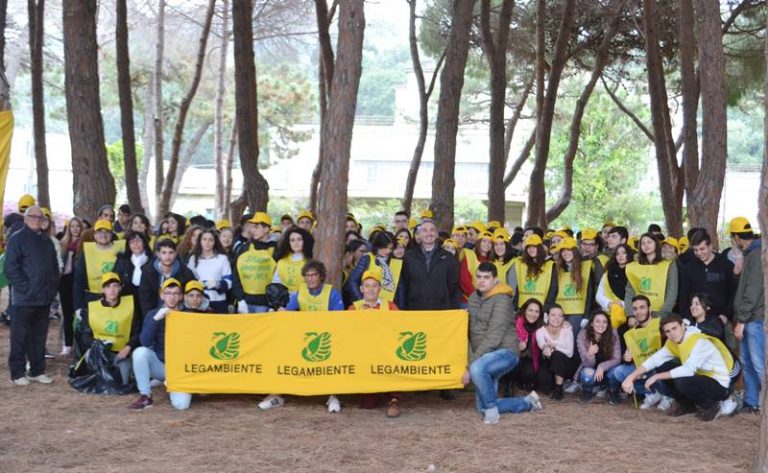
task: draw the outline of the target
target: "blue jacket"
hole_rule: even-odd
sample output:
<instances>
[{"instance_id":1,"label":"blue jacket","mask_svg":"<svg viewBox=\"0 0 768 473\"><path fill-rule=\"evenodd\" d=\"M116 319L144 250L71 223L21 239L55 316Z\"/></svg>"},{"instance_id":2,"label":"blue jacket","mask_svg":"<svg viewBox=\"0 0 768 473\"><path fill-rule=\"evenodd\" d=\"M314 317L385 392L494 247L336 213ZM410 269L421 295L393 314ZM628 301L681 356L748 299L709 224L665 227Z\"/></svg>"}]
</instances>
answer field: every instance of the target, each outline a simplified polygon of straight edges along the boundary
<instances>
[{"instance_id":1,"label":"blue jacket","mask_svg":"<svg viewBox=\"0 0 768 473\"><path fill-rule=\"evenodd\" d=\"M57 294L60 277L58 263L54 246L49 236L44 233L36 233L24 224L22 229L16 232L10 237L5 255L5 261L4 272L11 285L12 295L12 305L17 306L42 307L49 306Z\"/></svg>"},{"instance_id":2,"label":"blue jacket","mask_svg":"<svg viewBox=\"0 0 768 473\"><path fill-rule=\"evenodd\" d=\"M157 308L148 312L144 318L141 332L139 338L142 347L143 346L152 349L160 360L164 362L165 334L165 323L166 319L164 318L159 321L154 320L154 315L161 309Z\"/></svg>"},{"instance_id":3,"label":"blue jacket","mask_svg":"<svg viewBox=\"0 0 768 473\"><path fill-rule=\"evenodd\" d=\"M338 311L345 310L344 303L340 293L336 288L331 288L331 292L330 294L328 311ZM285 310L290 311L300 311L301 309L298 302L298 291L297 291L290 294L290 298ZM310 294L316 296L321 292L324 285L321 285L319 289L315 291L309 290Z\"/></svg>"}]
</instances>

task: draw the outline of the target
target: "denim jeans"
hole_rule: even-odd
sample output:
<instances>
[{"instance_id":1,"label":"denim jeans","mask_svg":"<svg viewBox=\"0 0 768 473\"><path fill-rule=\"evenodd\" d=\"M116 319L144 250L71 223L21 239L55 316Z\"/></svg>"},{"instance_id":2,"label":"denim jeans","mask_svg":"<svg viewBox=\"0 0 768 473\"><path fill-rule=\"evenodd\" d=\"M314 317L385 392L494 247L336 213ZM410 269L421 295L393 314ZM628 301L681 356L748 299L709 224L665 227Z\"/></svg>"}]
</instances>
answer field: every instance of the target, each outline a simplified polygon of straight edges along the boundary
<instances>
[{"instance_id":1,"label":"denim jeans","mask_svg":"<svg viewBox=\"0 0 768 473\"><path fill-rule=\"evenodd\" d=\"M496 407L500 413L508 412L512 413L525 412L531 410L531 404L525 397L517 397L497 398L499 378L513 369L518 362L518 356L508 349L498 349L498 350L484 354L470 364L469 369L471 379L476 388L476 404L479 412Z\"/></svg>"},{"instance_id":2,"label":"denim jeans","mask_svg":"<svg viewBox=\"0 0 768 473\"><path fill-rule=\"evenodd\" d=\"M154 351L146 347L138 347L133 352L133 369L139 392L144 395L151 395L150 379L165 380L165 365L159 359ZM178 410L184 410L190 407L192 395L188 393L182 393L173 392L169 393L171 405Z\"/></svg>"},{"instance_id":3,"label":"denim jeans","mask_svg":"<svg viewBox=\"0 0 768 473\"><path fill-rule=\"evenodd\" d=\"M269 311L269 306L255 305L248 304L248 309L249 313L265 313Z\"/></svg>"},{"instance_id":4,"label":"denim jeans","mask_svg":"<svg viewBox=\"0 0 768 473\"><path fill-rule=\"evenodd\" d=\"M754 407L760 407L760 394L761 386L765 380L765 342L764 321L753 321L745 324L743 338L740 343L740 359L742 366L744 377L744 403Z\"/></svg>"}]
</instances>

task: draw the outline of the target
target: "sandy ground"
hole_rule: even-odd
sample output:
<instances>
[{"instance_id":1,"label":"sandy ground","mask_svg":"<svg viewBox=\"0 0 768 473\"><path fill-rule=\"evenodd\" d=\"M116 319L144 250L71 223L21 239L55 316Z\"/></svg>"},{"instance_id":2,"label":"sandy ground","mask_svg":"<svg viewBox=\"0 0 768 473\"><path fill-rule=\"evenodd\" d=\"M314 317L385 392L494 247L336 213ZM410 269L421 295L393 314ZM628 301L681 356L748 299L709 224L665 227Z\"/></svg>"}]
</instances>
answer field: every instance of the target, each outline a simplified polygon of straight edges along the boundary
<instances>
[{"instance_id":1,"label":"sandy ground","mask_svg":"<svg viewBox=\"0 0 768 473\"><path fill-rule=\"evenodd\" d=\"M0 472L273 472L426 472L432 464L437 472L618 472L630 471L727 472L748 470L755 451L759 417L742 415L703 424L693 416L669 418L657 411L645 412L634 409L629 401L616 408L599 399L584 407L571 396L558 403L544 399L544 412L503 416L500 424L486 427L475 412L472 393L463 391L455 401L442 401L433 393L408 393L403 402L403 415L397 419L385 419L383 409L369 411L358 409L356 396L342 396L343 412L333 415L325 413L324 398L288 398L286 407L259 412L257 396L194 396L191 411L174 412L163 389L155 387L155 407L137 412L126 408L135 397L82 395L66 384L67 360L58 357L48 363L48 373L56 378L54 385L13 386L7 378L8 328L0 325L0 399ZM49 351L59 353L58 322L51 323Z\"/></svg>"}]
</instances>

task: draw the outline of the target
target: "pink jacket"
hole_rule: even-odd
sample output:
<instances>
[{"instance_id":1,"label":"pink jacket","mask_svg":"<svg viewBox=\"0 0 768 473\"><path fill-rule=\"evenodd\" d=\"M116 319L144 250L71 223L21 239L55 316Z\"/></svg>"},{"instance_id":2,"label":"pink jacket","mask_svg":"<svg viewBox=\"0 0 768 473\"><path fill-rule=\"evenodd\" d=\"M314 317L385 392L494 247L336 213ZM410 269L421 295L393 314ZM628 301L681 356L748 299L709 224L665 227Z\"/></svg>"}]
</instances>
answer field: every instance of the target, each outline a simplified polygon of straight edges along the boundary
<instances>
[{"instance_id":1,"label":"pink jacket","mask_svg":"<svg viewBox=\"0 0 768 473\"><path fill-rule=\"evenodd\" d=\"M518 316L515 321L516 327L516 333L519 341L529 343L533 360L534 371L538 371L540 352L540 348L536 342L535 331L529 333L526 327L525 316Z\"/></svg>"}]
</instances>

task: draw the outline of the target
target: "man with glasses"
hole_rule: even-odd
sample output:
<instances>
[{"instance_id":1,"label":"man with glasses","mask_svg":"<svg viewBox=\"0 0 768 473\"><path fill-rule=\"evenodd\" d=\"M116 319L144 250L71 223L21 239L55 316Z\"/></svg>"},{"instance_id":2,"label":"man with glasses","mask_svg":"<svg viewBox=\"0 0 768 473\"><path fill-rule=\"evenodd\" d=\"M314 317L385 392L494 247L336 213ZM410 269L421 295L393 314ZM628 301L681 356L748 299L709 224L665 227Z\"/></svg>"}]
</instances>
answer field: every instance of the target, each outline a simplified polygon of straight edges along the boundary
<instances>
[{"instance_id":1,"label":"man with glasses","mask_svg":"<svg viewBox=\"0 0 768 473\"><path fill-rule=\"evenodd\" d=\"M394 234L403 229L408 229L409 219L409 213L403 210L399 210L401 211L396 212L394 216Z\"/></svg>"},{"instance_id":2,"label":"man with glasses","mask_svg":"<svg viewBox=\"0 0 768 473\"><path fill-rule=\"evenodd\" d=\"M18 386L26 386L32 381L49 384L54 380L45 374L45 343L47 338L49 307L57 293L60 274L54 245L48 235L42 231L44 216L40 208L36 206L30 206L25 210L23 227L11 237L8 243L5 260L5 274L10 283L12 292L11 319L11 347L9 355L9 366L12 382ZM30 366L28 376L25 376L27 359Z\"/></svg>"}]
</instances>

